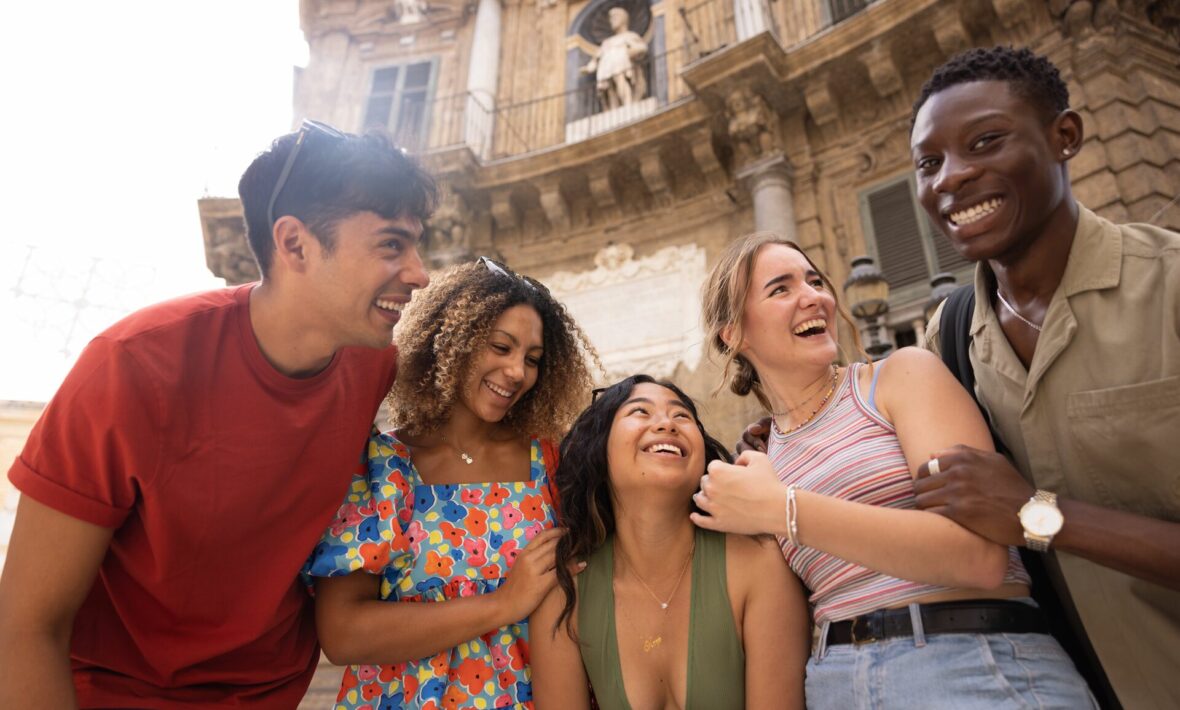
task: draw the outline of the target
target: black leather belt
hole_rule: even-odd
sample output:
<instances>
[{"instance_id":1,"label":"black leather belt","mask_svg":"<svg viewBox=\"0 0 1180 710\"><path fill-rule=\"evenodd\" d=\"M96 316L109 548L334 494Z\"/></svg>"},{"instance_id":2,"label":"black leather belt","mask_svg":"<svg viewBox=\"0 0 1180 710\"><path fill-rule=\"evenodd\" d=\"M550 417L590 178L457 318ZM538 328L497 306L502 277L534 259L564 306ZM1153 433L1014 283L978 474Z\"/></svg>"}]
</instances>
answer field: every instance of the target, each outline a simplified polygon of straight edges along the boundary
<instances>
[{"instance_id":1,"label":"black leather belt","mask_svg":"<svg viewBox=\"0 0 1180 710\"><path fill-rule=\"evenodd\" d=\"M968 600L923 604L919 606L924 634L928 635L944 633L1048 633L1048 628L1040 609L1021 602L1001 600L988 601ZM827 645L868 643L895 637L914 636L909 608L879 610L847 620L831 623L827 635Z\"/></svg>"}]
</instances>

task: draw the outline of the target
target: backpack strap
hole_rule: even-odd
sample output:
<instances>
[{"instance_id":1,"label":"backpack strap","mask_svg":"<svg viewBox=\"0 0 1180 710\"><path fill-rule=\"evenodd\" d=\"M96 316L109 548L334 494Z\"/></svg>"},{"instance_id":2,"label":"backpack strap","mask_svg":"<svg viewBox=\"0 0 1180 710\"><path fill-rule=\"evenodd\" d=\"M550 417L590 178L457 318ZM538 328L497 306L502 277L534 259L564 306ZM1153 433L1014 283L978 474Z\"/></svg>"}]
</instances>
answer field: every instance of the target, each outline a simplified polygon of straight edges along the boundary
<instances>
[{"instance_id":1,"label":"backpack strap","mask_svg":"<svg viewBox=\"0 0 1180 710\"><path fill-rule=\"evenodd\" d=\"M967 284L957 288L944 302L939 324L940 349L942 359L950 371L975 398L975 379L973 369L969 359L970 327L975 304L974 284Z\"/></svg>"}]
</instances>

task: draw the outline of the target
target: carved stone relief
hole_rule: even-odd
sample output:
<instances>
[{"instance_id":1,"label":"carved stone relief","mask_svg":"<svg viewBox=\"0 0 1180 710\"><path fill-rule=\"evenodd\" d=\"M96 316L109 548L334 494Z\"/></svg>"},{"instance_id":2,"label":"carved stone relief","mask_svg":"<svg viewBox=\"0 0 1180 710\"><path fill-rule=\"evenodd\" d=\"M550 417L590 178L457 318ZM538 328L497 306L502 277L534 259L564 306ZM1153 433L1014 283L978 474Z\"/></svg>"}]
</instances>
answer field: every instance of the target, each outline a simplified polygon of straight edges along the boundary
<instances>
[{"instance_id":1,"label":"carved stone relief","mask_svg":"<svg viewBox=\"0 0 1180 710\"><path fill-rule=\"evenodd\" d=\"M627 244L609 244L595 256L595 269L578 273L558 272L543 279L557 299L564 303L598 350L609 378L618 378L641 372L657 377L669 377L680 362L694 370L700 359L703 336L700 326L700 286L706 275L705 250L694 244L666 247L647 257L635 258L633 248Z\"/></svg>"},{"instance_id":2,"label":"carved stone relief","mask_svg":"<svg viewBox=\"0 0 1180 710\"><path fill-rule=\"evenodd\" d=\"M739 164L751 162L780 149L777 117L763 98L747 86L740 86L729 93L726 102L727 129L735 147Z\"/></svg>"},{"instance_id":3,"label":"carved stone relief","mask_svg":"<svg viewBox=\"0 0 1180 710\"><path fill-rule=\"evenodd\" d=\"M210 272L226 281L227 285L237 285L259 280L259 271L246 239L244 221L239 217L217 217L208 219L206 223L206 261Z\"/></svg>"},{"instance_id":4,"label":"carved stone relief","mask_svg":"<svg viewBox=\"0 0 1180 710\"><path fill-rule=\"evenodd\" d=\"M432 266L436 268L468 260L472 255L470 240L470 213L461 197L443 183L438 207L425 226L425 251Z\"/></svg>"}]
</instances>

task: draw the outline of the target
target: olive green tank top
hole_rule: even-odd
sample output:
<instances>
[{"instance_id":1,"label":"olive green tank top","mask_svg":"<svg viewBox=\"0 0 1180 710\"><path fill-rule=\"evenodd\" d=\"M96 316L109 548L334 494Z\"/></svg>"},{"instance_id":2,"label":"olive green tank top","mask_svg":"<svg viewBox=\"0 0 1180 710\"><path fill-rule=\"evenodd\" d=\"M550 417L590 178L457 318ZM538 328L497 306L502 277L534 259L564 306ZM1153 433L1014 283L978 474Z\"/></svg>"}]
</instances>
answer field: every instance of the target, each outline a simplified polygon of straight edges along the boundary
<instances>
[{"instance_id":1,"label":"olive green tank top","mask_svg":"<svg viewBox=\"0 0 1180 710\"><path fill-rule=\"evenodd\" d=\"M745 674L743 649L737 634L727 589L725 543L725 535L697 528L693 559L688 641L686 710L739 710L744 707ZM613 584L613 554L614 538L613 534L589 559L587 567L578 577L578 628L582 658L601 710L631 710L625 693L618 651Z\"/></svg>"}]
</instances>

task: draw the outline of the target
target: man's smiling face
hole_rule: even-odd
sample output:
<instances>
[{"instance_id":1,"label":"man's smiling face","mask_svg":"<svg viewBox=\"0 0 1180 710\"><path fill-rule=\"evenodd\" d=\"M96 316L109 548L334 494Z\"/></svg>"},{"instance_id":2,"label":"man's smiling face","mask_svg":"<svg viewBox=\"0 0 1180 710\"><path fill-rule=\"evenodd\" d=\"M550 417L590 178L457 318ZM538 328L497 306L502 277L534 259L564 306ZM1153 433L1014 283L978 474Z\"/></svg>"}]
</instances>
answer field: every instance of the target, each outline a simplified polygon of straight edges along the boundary
<instances>
[{"instance_id":1,"label":"man's smiling face","mask_svg":"<svg viewBox=\"0 0 1180 710\"><path fill-rule=\"evenodd\" d=\"M1037 238L1058 211L1067 207L1068 177L1064 161L1069 157L1058 127L1065 114L1046 120L1044 109L1012 91L1007 81L988 80L959 83L932 94L917 113L911 135L912 155L917 177L918 199L934 223L951 241L957 251L971 262L1019 253Z\"/></svg>"}]
</instances>

